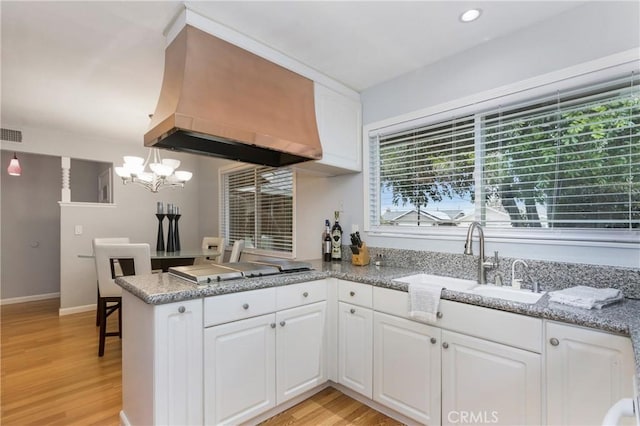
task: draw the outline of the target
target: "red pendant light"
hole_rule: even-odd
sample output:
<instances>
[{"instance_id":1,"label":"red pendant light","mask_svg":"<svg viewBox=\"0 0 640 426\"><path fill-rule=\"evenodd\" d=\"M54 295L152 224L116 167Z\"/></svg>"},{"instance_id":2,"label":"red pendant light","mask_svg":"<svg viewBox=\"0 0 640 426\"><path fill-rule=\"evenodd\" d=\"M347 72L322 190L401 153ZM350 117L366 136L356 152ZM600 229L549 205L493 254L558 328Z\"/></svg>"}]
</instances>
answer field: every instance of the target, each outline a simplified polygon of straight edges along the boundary
<instances>
[{"instance_id":1,"label":"red pendant light","mask_svg":"<svg viewBox=\"0 0 640 426\"><path fill-rule=\"evenodd\" d=\"M10 162L10 163L7 169L8 174L12 176L21 176L22 169L18 160L15 152L14 151L14 155Z\"/></svg>"}]
</instances>

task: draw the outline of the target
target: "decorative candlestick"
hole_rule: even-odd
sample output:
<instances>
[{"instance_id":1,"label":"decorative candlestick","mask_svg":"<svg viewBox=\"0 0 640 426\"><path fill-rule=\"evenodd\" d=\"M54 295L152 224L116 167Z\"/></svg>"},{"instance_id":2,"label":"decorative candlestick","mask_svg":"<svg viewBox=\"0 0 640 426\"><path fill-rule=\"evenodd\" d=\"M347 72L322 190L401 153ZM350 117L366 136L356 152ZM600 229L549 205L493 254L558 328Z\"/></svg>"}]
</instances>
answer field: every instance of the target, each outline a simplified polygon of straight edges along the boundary
<instances>
[{"instance_id":1,"label":"decorative candlestick","mask_svg":"<svg viewBox=\"0 0 640 426\"><path fill-rule=\"evenodd\" d=\"M158 225L157 242L156 247L156 251L161 252L161 251L165 251L165 247L163 225L163 220L166 214L158 213L157 212L156 217L157 217L159 222Z\"/></svg>"},{"instance_id":2,"label":"decorative candlestick","mask_svg":"<svg viewBox=\"0 0 640 426\"><path fill-rule=\"evenodd\" d=\"M181 249L179 233L178 221L181 216L181 214L176 214L175 217L174 239L174 245L175 251L180 251Z\"/></svg>"},{"instance_id":3,"label":"decorative candlestick","mask_svg":"<svg viewBox=\"0 0 640 426\"><path fill-rule=\"evenodd\" d=\"M174 252L175 250L175 241L174 224L175 214L171 213L166 215L168 219L169 223L168 228L167 242L166 251L169 252Z\"/></svg>"}]
</instances>

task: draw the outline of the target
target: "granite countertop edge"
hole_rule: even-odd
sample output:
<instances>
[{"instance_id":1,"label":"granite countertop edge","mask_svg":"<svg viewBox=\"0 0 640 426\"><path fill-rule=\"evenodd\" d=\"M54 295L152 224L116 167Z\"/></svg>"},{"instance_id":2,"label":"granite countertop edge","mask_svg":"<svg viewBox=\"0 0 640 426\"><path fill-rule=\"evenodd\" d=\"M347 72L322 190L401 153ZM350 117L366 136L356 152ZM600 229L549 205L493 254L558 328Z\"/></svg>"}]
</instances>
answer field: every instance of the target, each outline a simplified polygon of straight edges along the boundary
<instances>
[{"instance_id":1,"label":"granite countertop edge","mask_svg":"<svg viewBox=\"0 0 640 426\"><path fill-rule=\"evenodd\" d=\"M116 278L116 283L146 303L156 305L273 287L283 286L328 278L336 278L401 291L408 292L408 284L392 280L401 277L424 272L423 271L392 267L354 266L346 262L335 264L313 262L315 269L311 271L277 275L257 278L245 278L208 285L198 286L167 273ZM587 310L549 302L549 295L544 295L536 304L526 304L443 289L441 297L443 299L545 319L553 320L625 335L631 338L635 358L636 374L640 387L640 300L628 299L614 305L600 309Z\"/></svg>"}]
</instances>

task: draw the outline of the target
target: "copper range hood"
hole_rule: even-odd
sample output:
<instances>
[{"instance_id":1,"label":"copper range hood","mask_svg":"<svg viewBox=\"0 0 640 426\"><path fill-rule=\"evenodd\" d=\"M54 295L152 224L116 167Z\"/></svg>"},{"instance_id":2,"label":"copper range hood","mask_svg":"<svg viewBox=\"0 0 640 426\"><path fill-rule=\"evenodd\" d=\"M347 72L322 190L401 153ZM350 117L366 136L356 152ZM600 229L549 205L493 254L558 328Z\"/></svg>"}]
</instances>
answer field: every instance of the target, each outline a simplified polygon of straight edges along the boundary
<instances>
[{"instance_id":1,"label":"copper range hood","mask_svg":"<svg viewBox=\"0 0 640 426\"><path fill-rule=\"evenodd\" d=\"M186 25L166 49L163 81L159 100L148 131L144 137L144 145L277 167L322 158L322 150L316 123L313 82L308 79L192 26Z\"/></svg>"}]
</instances>

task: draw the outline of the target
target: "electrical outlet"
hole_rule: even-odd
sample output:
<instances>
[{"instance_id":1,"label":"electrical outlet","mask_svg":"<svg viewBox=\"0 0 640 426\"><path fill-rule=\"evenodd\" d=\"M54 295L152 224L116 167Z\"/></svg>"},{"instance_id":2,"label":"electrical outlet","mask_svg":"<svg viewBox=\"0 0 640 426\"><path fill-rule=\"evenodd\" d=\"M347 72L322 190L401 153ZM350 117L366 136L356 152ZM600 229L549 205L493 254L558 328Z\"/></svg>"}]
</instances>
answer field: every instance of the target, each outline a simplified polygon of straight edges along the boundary
<instances>
[{"instance_id":1,"label":"electrical outlet","mask_svg":"<svg viewBox=\"0 0 640 426\"><path fill-rule=\"evenodd\" d=\"M75 225L74 234L78 236L78 235L82 235L83 231L83 226L81 225Z\"/></svg>"}]
</instances>

